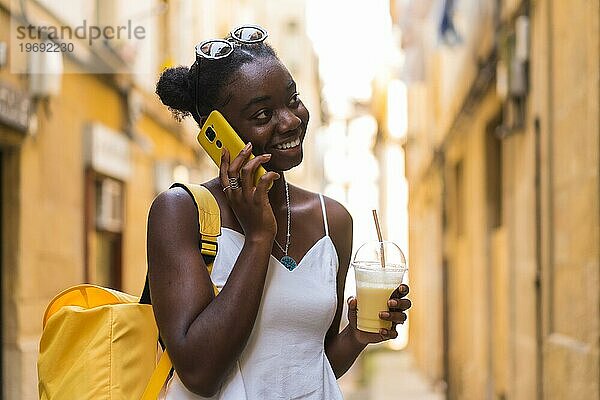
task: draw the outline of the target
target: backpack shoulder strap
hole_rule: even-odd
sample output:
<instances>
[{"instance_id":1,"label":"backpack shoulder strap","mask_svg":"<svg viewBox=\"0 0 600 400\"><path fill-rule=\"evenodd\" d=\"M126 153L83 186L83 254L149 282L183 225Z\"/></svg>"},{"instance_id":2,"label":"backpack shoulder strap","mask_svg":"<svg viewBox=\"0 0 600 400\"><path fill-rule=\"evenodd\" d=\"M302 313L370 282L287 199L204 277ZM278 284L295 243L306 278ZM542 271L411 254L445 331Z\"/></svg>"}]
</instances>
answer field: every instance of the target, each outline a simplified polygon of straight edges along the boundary
<instances>
[{"instance_id":1,"label":"backpack shoulder strap","mask_svg":"<svg viewBox=\"0 0 600 400\"><path fill-rule=\"evenodd\" d=\"M193 200L198 211L198 217L200 240L199 246L209 274L212 274L213 263L218 249L217 238L221 233L221 223L219 206L211 192L205 187L199 184L179 183L173 183L170 188L177 187L181 187L189 193ZM151 304L148 278L146 275L146 282L140 299L140 303L147 304ZM218 294L218 288L213 284L214 295Z\"/></svg>"},{"instance_id":2,"label":"backpack shoulder strap","mask_svg":"<svg viewBox=\"0 0 600 400\"><path fill-rule=\"evenodd\" d=\"M210 191L206 187L197 184L175 183L170 187L180 187L186 190L192 197L196 205L198 211L199 225L199 230L201 242L201 251L203 255L215 258L217 250L217 238L221 233L221 223L219 206L216 200Z\"/></svg>"}]
</instances>

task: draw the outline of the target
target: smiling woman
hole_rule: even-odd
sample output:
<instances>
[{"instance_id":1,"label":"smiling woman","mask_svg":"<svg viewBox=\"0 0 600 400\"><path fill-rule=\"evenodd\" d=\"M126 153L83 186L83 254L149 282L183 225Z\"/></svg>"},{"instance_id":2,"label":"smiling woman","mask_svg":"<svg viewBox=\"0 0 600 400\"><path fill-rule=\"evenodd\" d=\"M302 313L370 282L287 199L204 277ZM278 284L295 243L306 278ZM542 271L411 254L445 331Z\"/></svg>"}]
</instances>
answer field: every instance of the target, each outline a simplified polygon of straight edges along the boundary
<instances>
[{"instance_id":1,"label":"smiling woman","mask_svg":"<svg viewBox=\"0 0 600 400\"><path fill-rule=\"evenodd\" d=\"M176 372L166 391L167 399L278 399L282 398L342 399L335 379L347 371L366 345L397 337L396 330L383 329L378 333L366 333L356 329L356 300L349 299L349 326L339 332L344 289L352 248L352 218L343 206L331 199L289 184L284 173L301 163L309 113L300 98L293 78L265 40L267 32L256 25L235 29L226 39L214 39L200 43L196 48L196 61L191 68L179 67L165 70L157 85L157 94L179 119L190 116L201 126L212 110L219 110L247 144L239 155L223 151L219 176L203 184L215 197L220 210L222 229L212 273L208 273L200 251L197 209L191 196L182 188L174 187L157 196L150 210L148 224L148 256L150 291L156 319L164 342L169 350ZM410 301L402 298L409 292L404 285L379 317L397 324L405 320ZM252 176L261 164L267 171L255 186ZM220 290L214 295L212 283Z\"/></svg>"}]
</instances>

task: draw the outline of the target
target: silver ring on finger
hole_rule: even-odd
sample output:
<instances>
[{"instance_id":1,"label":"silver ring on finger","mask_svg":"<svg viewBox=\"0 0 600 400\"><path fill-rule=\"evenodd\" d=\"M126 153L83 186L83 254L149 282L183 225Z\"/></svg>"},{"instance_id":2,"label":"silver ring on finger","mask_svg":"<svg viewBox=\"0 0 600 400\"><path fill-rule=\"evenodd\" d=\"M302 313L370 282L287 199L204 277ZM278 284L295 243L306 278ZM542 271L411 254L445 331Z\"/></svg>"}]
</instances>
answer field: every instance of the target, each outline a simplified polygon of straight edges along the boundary
<instances>
[{"instance_id":1,"label":"silver ring on finger","mask_svg":"<svg viewBox=\"0 0 600 400\"><path fill-rule=\"evenodd\" d=\"M241 188L240 183L240 178L238 177L229 177L228 179L230 188L233 190L236 190Z\"/></svg>"},{"instance_id":2,"label":"silver ring on finger","mask_svg":"<svg viewBox=\"0 0 600 400\"><path fill-rule=\"evenodd\" d=\"M231 189L231 187L232 186L228 185L223 188L223 192L224 192L229 189Z\"/></svg>"}]
</instances>

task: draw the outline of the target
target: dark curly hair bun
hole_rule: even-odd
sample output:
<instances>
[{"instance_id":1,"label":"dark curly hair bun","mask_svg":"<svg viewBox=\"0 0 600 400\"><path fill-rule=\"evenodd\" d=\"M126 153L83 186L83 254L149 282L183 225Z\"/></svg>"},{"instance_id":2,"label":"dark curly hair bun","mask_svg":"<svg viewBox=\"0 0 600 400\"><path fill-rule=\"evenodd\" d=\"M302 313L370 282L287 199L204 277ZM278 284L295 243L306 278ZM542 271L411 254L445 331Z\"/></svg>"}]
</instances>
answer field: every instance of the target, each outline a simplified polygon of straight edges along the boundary
<instances>
[{"instance_id":1,"label":"dark curly hair bun","mask_svg":"<svg viewBox=\"0 0 600 400\"><path fill-rule=\"evenodd\" d=\"M156 87L156 93L159 97L162 103L168 107L178 121L191 115L194 101L192 97L194 89L190 82L190 77L189 68L185 66L168 68L162 72Z\"/></svg>"}]
</instances>

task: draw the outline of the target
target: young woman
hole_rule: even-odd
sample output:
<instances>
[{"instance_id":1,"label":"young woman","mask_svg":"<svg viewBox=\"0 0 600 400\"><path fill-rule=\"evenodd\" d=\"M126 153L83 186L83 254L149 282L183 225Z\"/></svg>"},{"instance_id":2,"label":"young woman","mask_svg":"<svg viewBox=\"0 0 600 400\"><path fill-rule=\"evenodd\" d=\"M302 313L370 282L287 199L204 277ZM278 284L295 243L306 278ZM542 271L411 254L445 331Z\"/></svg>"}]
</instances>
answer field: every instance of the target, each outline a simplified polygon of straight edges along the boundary
<instances>
[{"instance_id":1,"label":"young woman","mask_svg":"<svg viewBox=\"0 0 600 400\"><path fill-rule=\"evenodd\" d=\"M151 298L162 338L170 353L176 373L167 388L167 399L342 399L336 380L346 372L366 345L397 337L395 328L377 333L364 333L356 329L356 299L348 299L349 326L339 333L345 280L352 252L352 218L343 206L336 201L289 184L283 174L301 163L309 113L301 101L293 78L265 40L267 33L261 27L248 26L235 29L226 40L208 40L196 46L196 61L192 66L167 69L161 76L156 90L162 102L180 118L191 115L200 126L212 110L219 110L248 145L239 155L223 152L219 176L203 184L216 198L221 211L222 229L212 275L208 273L199 249L198 217L193 198L182 188L172 188L158 195L150 208L148 224L148 255ZM410 302L406 297L408 286L401 285L389 301L389 310L382 310L380 318L397 324L405 321ZM259 164L268 171L255 187L252 177ZM221 290L217 297L213 292L213 282Z\"/></svg>"}]
</instances>

